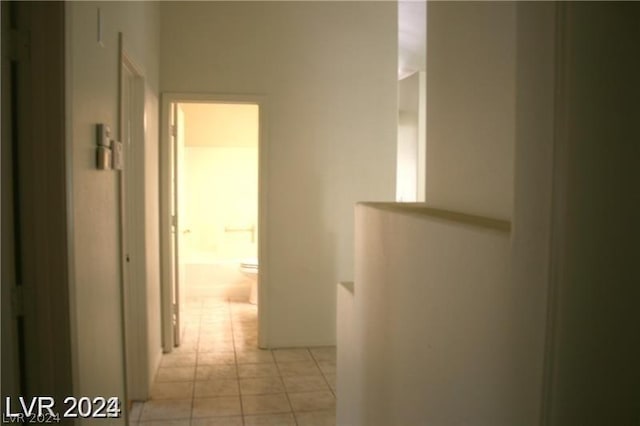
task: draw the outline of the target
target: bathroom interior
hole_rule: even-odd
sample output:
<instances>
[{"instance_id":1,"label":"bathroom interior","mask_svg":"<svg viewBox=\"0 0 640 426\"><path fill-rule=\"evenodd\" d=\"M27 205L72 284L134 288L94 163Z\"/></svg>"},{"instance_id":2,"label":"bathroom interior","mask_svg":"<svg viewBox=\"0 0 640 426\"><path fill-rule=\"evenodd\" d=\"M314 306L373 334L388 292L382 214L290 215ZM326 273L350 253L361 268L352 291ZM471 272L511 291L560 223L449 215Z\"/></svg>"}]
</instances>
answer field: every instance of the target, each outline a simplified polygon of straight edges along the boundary
<instances>
[{"instance_id":1,"label":"bathroom interior","mask_svg":"<svg viewBox=\"0 0 640 426\"><path fill-rule=\"evenodd\" d=\"M254 104L212 103L182 103L177 106L184 118L182 157L178 166L179 180L179 210L182 216L181 227L180 262L184 269L182 276L187 301L197 301L203 298L242 303L257 304L258 167L259 106Z\"/></svg>"}]
</instances>

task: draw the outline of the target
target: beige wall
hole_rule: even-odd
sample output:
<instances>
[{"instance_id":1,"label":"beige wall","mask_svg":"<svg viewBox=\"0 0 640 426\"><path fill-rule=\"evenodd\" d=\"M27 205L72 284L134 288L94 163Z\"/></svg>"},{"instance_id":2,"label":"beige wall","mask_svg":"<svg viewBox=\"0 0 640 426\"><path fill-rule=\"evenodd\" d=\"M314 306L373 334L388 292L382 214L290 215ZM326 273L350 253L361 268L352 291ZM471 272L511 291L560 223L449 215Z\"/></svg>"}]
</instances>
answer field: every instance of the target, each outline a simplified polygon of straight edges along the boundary
<instances>
[{"instance_id":1,"label":"beige wall","mask_svg":"<svg viewBox=\"0 0 640 426\"><path fill-rule=\"evenodd\" d=\"M514 2L430 2L427 8L427 139L426 202L437 207L507 219L512 218L513 188L513 164L515 131L516 7Z\"/></svg>"},{"instance_id":2,"label":"beige wall","mask_svg":"<svg viewBox=\"0 0 640 426\"><path fill-rule=\"evenodd\" d=\"M186 262L210 262L216 260L238 260L257 257L258 181L258 153L256 148L244 147L226 147L186 146L184 165L185 171L184 194L185 204L184 226L191 231L182 239L185 243L183 256ZM254 228L253 233L248 231L236 232L228 229L249 229ZM186 120L188 129L188 114Z\"/></svg>"},{"instance_id":3,"label":"beige wall","mask_svg":"<svg viewBox=\"0 0 640 426\"><path fill-rule=\"evenodd\" d=\"M361 339L367 342L369 350L361 352L360 391L355 400L357 424L411 424L428 418L434 423L472 423L482 425L538 424L541 418L550 250L554 135L555 43L555 5L551 3L429 3L427 150L427 201L438 206L512 219L512 234L502 239L501 249L475 246L490 241L464 226L451 226L407 214L375 211L371 206L360 206L358 225L356 287L356 315ZM456 351L459 336L464 343L478 339L474 347ZM446 275L436 276L431 256L437 256L437 265L447 271ZM483 312L473 324L463 325L473 312ZM468 281L449 299L449 287ZM466 276L482 258L482 272ZM409 289L398 288L403 281L420 284ZM394 330L412 329L411 338ZM481 289L475 298L466 298L467 293ZM463 384L455 388L457 378L464 377ZM460 360L467 354L473 354L467 363ZM457 255L453 259L446 256L449 249ZM474 353L475 348L485 348L487 352ZM435 240L439 251L431 252ZM424 359L433 359L426 368ZM384 257L387 268L381 270Z\"/></svg>"},{"instance_id":4,"label":"beige wall","mask_svg":"<svg viewBox=\"0 0 640 426\"><path fill-rule=\"evenodd\" d=\"M118 174L114 171L98 171L95 166L95 123L108 123L116 136L118 123L118 32L123 32L127 50L134 61L142 68L147 82L145 107L146 123L144 176L146 180L145 209L148 219L145 228L145 238L148 251L146 268L148 280L149 320L159 321L157 197L157 149L158 25L159 21L156 4L142 2L72 2L67 4L68 70L70 115L68 130L72 148L73 264L73 284L71 297L73 330L75 393L84 396L111 395L123 396L124 388L119 226L119 203ZM152 328L148 342L157 359L160 353L159 331ZM103 46L97 43L97 9L101 9Z\"/></svg>"},{"instance_id":5,"label":"beige wall","mask_svg":"<svg viewBox=\"0 0 640 426\"><path fill-rule=\"evenodd\" d=\"M397 4L390 2L206 2L202 3L162 3L161 86L162 91L265 95L268 201L266 205L269 266L269 287L267 291L268 327L269 345L276 346L318 345L335 343L335 283L353 277L353 204L360 200L392 200L394 196L397 105Z\"/></svg>"},{"instance_id":6,"label":"beige wall","mask_svg":"<svg viewBox=\"0 0 640 426\"><path fill-rule=\"evenodd\" d=\"M183 176L180 200L184 200L183 227L191 231L183 237L184 245L182 255L187 263L210 262L217 260L237 260L257 257L258 213L258 166L259 110L258 105L242 104L187 104L179 104L184 111L184 143ZM253 231L229 232L224 229L253 229Z\"/></svg>"},{"instance_id":7,"label":"beige wall","mask_svg":"<svg viewBox=\"0 0 640 426\"><path fill-rule=\"evenodd\" d=\"M418 164L421 160L419 156L419 138L424 135L424 129L420 128L426 117L425 111L420 111L421 83L421 77L424 82L424 73L417 72L398 81L398 100L399 104L398 127L397 154L396 181L396 200L405 202L418 201L423 201L424 196L418 197L418 183L419 177ZM420 176L423 180L425 176Z\"/></svg>"},{"instance_id":8,"label":"beige wall","mask_svg":"<svg viewBox=\"0 0 640 426\"><path fill-rule=\"evenodd\" d=\"M513 356L512 349L522 339L510 320L518 313L513 308L514 300L519 300L519 289L511 285L509 279L510 240L507 222L478 221L474 218L458 218L432 211L423 205L384 204L366 203L356 207L356 261L354 313L355 338L352 344L357 353L352 365L347 367L355 381L353 395L339 395L338 410L341 415L348 415L353 425L413 425L422 424L445 425L535 425L523 407L529 403L520 396L528 384L520 373L521 359ZM347 424L344 418L337 418L337 424ZM351 405L341 405L351 398Z\"/></svg>"}]
</instances>

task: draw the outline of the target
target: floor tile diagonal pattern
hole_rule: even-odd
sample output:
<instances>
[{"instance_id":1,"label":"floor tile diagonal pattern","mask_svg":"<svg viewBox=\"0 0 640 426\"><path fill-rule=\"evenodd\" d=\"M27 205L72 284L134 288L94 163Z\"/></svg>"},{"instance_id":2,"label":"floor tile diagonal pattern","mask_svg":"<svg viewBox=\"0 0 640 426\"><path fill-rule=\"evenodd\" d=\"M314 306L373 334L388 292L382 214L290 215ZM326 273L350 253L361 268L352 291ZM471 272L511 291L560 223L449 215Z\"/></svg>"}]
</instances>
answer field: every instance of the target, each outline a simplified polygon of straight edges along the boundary
<instances>
[{"instance_id":1,"label":"floor tile diagonal pattern","mask_svg":"<svg viewBox=\"0 0 640 426\"><path fill-rule=\"evenodd\" d=\"M217 426L286 425L315 426L335 425L335 374L336 356L335 347L257 350L257 311L255 305L210 298L189 302L183 315L183 344L171 353L164 355L152 389L151 399L144 403L134 403L130 415L130 426Z\"/></svg>"}]
</instances>

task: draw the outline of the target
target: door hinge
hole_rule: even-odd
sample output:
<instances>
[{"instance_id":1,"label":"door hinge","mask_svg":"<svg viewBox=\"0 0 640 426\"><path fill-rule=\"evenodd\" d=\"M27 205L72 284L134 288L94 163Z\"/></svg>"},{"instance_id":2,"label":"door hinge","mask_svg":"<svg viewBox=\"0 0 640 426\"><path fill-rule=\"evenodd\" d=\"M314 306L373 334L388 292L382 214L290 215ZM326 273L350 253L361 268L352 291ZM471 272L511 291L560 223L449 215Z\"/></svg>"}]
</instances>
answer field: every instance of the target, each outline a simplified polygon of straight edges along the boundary
<instances>
[{"instance_id":1,"label":"door hinge","mask_svg":"<svg viewBox=\"0 0 640 426\"><path fill-rule=\"evenodd\" d=\"M177 137L177 126L175 125L171 125L170 128L171 136L176 137Z\"/></svg>"},{"instance_id":2,"label":"door hinge","mask_svg":"<svg viewBox=\"0 0 640 426\"><path fill-rule=\"evenodd\" d=\"M171 218L171 226L176 227L177 227L177 217L176 215L172 215Z\"/></svg>"},{"instance_id":3,"label":"door hinge","mask_svg":"<svg viewBox=\"0 0 640 426\"><path fill-rule=\"evenodd\" d=\"M24 316L24 295L22 286L14 286L12 290L11 298L13 315L15 317L19 317Z\"/></svg>"},{"instance_id":4,"label":"door hinge","mask_svg":"<svg viewBox=\"0 0 640 426\"><path fill-rule=\"evenodd\" d=\"M178 309L177 304L174 303L172 306L172 311L173 309L172 316L172 322L174 327L177 326L178 318Z\"/></svg>"},{"instance_id":5,"label":"door hinge","mask_svg":"<svg viewBox=\"0 0 640 426\"><path fill-rule=\"evenodd\" d=\"M30 33L26 31L22 31L13 29L10 33L10 56L12 60L21 61L28 61L30 58Z\"/></svg>"}]
</instances>

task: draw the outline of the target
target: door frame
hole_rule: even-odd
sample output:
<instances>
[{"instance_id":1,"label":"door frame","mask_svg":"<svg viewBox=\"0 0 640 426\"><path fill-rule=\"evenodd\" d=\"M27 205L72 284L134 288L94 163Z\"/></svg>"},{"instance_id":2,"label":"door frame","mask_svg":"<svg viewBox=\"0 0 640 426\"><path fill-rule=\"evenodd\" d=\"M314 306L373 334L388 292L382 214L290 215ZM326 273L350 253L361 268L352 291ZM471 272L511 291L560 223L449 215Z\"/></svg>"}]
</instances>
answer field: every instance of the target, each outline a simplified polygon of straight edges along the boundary
<instances>
[{"instance_id":1,"label":"door frame","mask_svg":"<svg viewBox=\"0 0 640 426\"><path fill-rule=\"evenodd\" d=\"M266 122L268 108L266 95L192 93L166 92L161 95L160 140L160 237L162 324L162 333L163 349L165 353L171 352L174 346L172 312L173 314L172 297L174 272L172 267L171 250L172 235L171 230L171 133L171 105L179 103L209 103L254 104L259 106L258 177L258 256L260 264L258 275L259 284L258 289L258 347L269 348L268 330L269 308L268 291L269 287L268 272L268 231L267 227L268 181L267 131Z\"/></svg>"},{"instance_id":2,"label":"door frame","mask_svg":"<svg viewBox=\"0 0 640 426\"><path fill-rule=\"evenodd\" d=\"M141 67L133 60L126 47L124 36L119 33L119 50L120 66L119 71L118 140L123 143L124 161L119 180L120 192L120 227L122 304L126 390L125 394L128 400L145 400L149 397L152 378L150 372L148 339L146 254L145 239L144 152L145 139L144 120L145 96L145 78ZM132 120L130 129L132 142L128 147L125 138L125 82L126 74L130 75L132 80L130 114Z\"/></svg>"},{"instance_id":3,"label":"door frame","mask_svg":"<svg viewBox=\"0 0 640 426\"><path fill-rule=\"evenodd\" d=\"M17 406L17 396L47 395L58 401L78 393L74 320L73 178L71 102L68 54L68 28L65 24L67 5L60 2L2 2L0 9L2 54L2 123L1 140L2 164L2 269L1 273L2 349L2 402L9 396ZM66 418L61 423L70 423Z\"/></svg>"}]
</instances>

